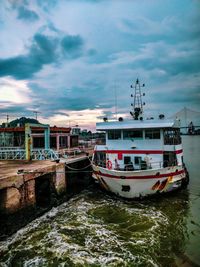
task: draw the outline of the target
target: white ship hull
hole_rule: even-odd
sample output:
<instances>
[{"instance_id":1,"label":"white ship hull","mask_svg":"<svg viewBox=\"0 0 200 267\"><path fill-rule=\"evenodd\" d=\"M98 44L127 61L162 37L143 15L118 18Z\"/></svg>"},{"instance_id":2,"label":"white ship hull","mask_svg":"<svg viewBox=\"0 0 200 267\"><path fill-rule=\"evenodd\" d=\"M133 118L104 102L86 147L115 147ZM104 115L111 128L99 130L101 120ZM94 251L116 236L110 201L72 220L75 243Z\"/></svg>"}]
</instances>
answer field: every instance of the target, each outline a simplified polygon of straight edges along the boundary
<instances>
[{"instance_id":1,"label":"white ship hull","mask_svg":"<svg viewBox=\"0 0 200 267\"><path fill-rule=\"evenodd\" d=\"M126 171L110 170L93 164L93 177L102 187L108 191L112 192L119 196L130 199L134 198L138 198L160 193L169 192L177 189L188 183L188 177L186 169L182 166L175 166L163 168L134 171Z\"/></svg>"}]
</instances>

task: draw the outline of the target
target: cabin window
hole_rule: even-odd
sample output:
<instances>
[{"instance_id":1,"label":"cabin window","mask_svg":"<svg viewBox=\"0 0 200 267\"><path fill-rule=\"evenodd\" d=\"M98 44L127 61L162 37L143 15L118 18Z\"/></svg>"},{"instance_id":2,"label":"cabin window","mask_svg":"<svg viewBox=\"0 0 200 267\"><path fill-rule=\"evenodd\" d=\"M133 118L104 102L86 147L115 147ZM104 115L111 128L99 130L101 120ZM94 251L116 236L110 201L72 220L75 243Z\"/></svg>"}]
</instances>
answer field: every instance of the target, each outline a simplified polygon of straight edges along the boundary
<instances>
[{"instance_id":1,"label":"cabin window","mask_svg":"<svg viewBox=\"0 0 200 267\"><path fill-rule=\"evenodd\" d=\"M160 129L147 129L149 130L145 130L145 138L148 139L160 139Z\"/></svg>"},{"instance_id":2,"label":"cabin window","mask_svg":"<svg viewBox=\"0 0 200 267\"><path fill-rule=\"evenodd\" d=\"M136 165L140 165L141 163L142 157L140 157L136 156L134 159L135 166Z\"/></svg>"},{"instance_id":3,"label":"cabin window","mask_svg":"<svg viewBox=\"0 0 200 267\"><path fill-rule=\"evenodd\" d=\"M131 157L127 156L125 156L124 159L124 164L129 164L131 161Z\"/></svg>"},{"instance_id":4,"label":"cabin window","mask_svg":"<svg viewBox=\"0 0 200 267\"><path fill-rule=\"evenodd\" d=\"M123 133L123 139L139 139L143 138L143 131L141 130L124 130Z\"/></svg>"},{"instance_id":5,"label":"cabin window","mask_svg":"<svg viewBox=\"0 0 200 267\"><path fill-rule=\"evenodd\" d=\"M94 154L93 162L97 165L101 166L102 167L106 167L106 153L103 151L98 151L97 153L97 150Z\"/></svg>"},{"instance_id":6,"label":"cabin window","mask_svg":"<svg viewBox=\"0 0 200 267\"><path fill-rule=\"evenodd\" d=\"M131 157L129 156L125 156L124 159L124 170L127 171L133 171L134 169L133 163L131 161Z\"/></svg>"},{"instance_id":7,"label":"cabin window","mask_svg":"<svg viewBox=\"0 0 200 267\"><path fill-rule=\"evenodd\" d=\"M59 140L59 144L62 149L63 147L66 148L67 146L67 137L65 136L60 136Z\"/></svg>"},{"instance_id":8,"label":"cabin window","mask_svg":"<svg viewBox=\"0 0 200 267\"><path fill-rule=\"evenodd\" d=\"M164 132L164 144L167 145L177 145L181 143L180 130L178 129L165 129Z\"/></svg>"},{"instance_id":9,"label":"cabin window","mask_svg":"<svg viewBox=\"0 0 200 267\"><path fill-rule=\"evenodd\" d=\"M109 130L108 133L108 139L111 140L121 139L121 130Z\"/></svg>"},{"instance_id":10,"label":"cabin window","mask_svg":"<svg viewBox=\"0 0 200 267\"><path fill-rule=\"evenodd\" d=\"M173 151L165 151L163 154L163 167L166 167L173 166L177 165L177 160L176 153Z\"/></svg>"}]
</instances>

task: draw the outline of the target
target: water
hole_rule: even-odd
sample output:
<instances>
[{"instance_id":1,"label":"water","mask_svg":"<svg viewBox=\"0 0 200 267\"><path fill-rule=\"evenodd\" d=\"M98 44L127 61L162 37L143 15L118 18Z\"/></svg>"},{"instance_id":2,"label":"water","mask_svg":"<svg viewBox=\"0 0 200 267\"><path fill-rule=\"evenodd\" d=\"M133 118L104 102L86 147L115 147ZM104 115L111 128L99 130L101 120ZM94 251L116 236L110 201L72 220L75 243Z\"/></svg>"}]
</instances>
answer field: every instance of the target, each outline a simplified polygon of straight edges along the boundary
<instances>
[{"instance_id":1,"label":"water","mask_svg":"<svg viewBox=\"0 0 200 267\"><path fill-rule=\"evenodd\" d=\"M184 136L183 138L185 153L185 161L190 173L190 184L188 189L180 191L165 197L145 200L141 202L135 201L126 201L109 195L102 191L97 187L92 187L71 199L71 200L52 210L34 221L0 244L0 266L97 266L187 266L196 266L195 263L200 263L200 187L198 165L199 167L200 136Z\"/></svg>"}]
</instances>

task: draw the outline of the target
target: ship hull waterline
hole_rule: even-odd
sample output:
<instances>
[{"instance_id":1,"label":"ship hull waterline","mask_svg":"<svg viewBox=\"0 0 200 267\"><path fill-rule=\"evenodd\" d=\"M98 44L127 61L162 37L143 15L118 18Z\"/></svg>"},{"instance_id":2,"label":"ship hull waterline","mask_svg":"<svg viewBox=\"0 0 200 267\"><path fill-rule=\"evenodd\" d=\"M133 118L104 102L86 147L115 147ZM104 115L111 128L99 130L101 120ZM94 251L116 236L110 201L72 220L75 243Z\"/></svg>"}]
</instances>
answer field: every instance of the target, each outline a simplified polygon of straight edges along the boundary
<instances>
[{"instance_id":1,"label":"ship hull waterline","mask_svg":"<svg viewBox=\"0 0 200 267\"><path fill-rule=\"evenodd\" d=\"M169 192L174 191L186 185L187 185L189 177L187 171L184 166L175 166L163 168L133 171L125 171L111 170L92 164L93 172L92 176L104 189L117 195L124 198L132 199L137 198L141 198L149 196L160 193L165 193Z\"/></svg>"}]
</instances>

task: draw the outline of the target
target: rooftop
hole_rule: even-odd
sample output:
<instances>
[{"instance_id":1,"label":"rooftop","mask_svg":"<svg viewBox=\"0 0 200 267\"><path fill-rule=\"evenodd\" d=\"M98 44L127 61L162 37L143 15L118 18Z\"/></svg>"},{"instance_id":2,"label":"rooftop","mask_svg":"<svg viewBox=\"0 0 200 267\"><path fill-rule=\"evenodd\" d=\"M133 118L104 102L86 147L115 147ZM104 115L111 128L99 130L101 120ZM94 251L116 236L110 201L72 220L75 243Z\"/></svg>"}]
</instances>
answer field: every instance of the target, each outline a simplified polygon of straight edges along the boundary
<instances>
[{"instance_id":1,"label":"rooftop","mask_svg":"<svg viewBox=\"0 0 200 267\"><path fill-rule=\"evenodd\" d=\"M50 127L50 132L53 133L70 133L71 128L69 127L62 127L52 126L54 127ZM0 127L0 132L25 132L25 127ZM41 132L45 131L44 130L44 128L36 127L33 126L33 127L30 128L34 131Z\"/></svg>"},{"instance_id":2,"label":"rooftop","mask_svg":"<svg viewBox=\"0 0 200 267\"><path fill-rule=\"evenodd\" d=\"M116 129L139 129L158 128L179 128L180 126L180 122L177 120L170 120L165 119L161 120L128 120L118 121L114 121L108 122L110 121L98 123L96 125L96 129L100 131Z\"/></svg>"}]
</instances>

